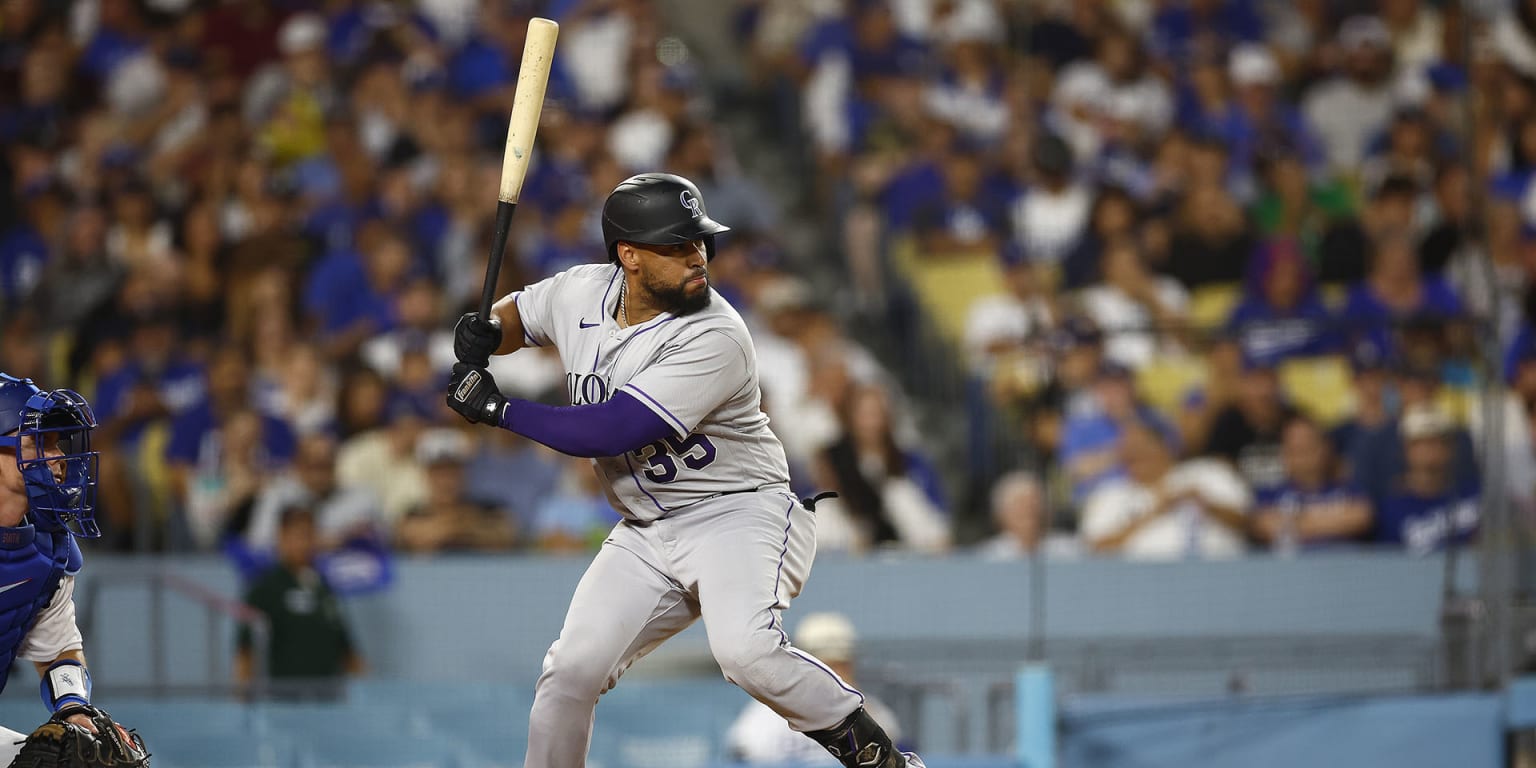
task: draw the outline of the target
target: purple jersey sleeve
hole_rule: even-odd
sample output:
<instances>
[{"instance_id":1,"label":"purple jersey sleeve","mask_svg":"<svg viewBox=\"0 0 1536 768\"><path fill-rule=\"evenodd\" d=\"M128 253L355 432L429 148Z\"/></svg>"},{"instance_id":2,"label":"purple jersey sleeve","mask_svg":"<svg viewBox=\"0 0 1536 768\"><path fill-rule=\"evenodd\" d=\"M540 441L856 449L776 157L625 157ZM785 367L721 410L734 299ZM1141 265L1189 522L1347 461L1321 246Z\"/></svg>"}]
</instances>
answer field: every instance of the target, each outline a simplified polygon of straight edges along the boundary
<instances>
[{"instance_id":1,"label":"purple jersey sleeve","mask_svg":"<svg viewBox=\"0 0 1536 768\"><path fill-rule=\"evenodd\" d=\"M574 406L551 406L518 399L509 400L501 420L503 427L568 455L587 458L615 456L629 452L666 437L672 430L671 425L626 392L621 391L603 403Z\"/></svg>"}]
</instances>

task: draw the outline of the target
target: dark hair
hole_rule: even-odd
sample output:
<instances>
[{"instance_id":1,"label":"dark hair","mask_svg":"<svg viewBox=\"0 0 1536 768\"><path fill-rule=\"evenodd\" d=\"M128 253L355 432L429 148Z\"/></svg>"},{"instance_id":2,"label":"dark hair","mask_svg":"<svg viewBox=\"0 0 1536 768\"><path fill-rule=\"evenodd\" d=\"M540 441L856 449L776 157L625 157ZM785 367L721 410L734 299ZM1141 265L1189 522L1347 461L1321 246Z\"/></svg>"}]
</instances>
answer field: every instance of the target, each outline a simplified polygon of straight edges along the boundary
<instances>
[{"instance_id":1,"label":"dark hair","mask_svg":"<svg viewBox=\"0 0 1536 768\"><path fill-rule=\"evenodd\" d=\"M280 513L279 522L279 530L284 530L295 524L307 523L313 526L316 522L316 516L314 511L309 505L294 503L284 507Z\"/></svg>"},{"instance_id":2,"label":"dark hair","mask_svg":"<svg viewBox=\"0 0 1536 768\"><path fill-rule=\"evenodd\" d=\"M1399 174L1395 174L1386 177L1375 189L1372 199L1377 201L1384 200L1390 197L1405 197L1411 200L1419 194L1419 184L1410 177Z\"/></svg>"}]
</instances>

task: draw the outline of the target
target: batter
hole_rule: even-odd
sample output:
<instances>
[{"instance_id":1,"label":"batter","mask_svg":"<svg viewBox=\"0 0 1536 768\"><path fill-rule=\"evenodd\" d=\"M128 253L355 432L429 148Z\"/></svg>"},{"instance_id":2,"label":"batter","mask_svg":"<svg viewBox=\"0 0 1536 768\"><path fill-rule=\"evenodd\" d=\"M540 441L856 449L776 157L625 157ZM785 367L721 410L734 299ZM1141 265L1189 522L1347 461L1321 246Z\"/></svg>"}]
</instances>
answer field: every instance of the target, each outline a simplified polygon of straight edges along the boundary
<instances>
[{"instance_id":1,"label":"batter","mask_svg":"<svg viewBox=\"0 0 1536 768\"><path fill-rule=\"evenodd\" d=\"M491 322L469 313L460 319L455 332L456 364L447 404L469 420L507 428L565 453L594 459L610 499L623 516L576 587L561 633L546 655L530 717L527 768L579 768L585 765L597 699L639 658L702 617L712 652L727 678L821 744L847 768L926 768L918 756L899 752L864 708L864 697L816 658L790 645L780 617L809 575L815 552L815 508L791 495L786 457L762 410L756 355L748 331L738 313L709 286L707 264L714 254L714 236L729 229L708 216L696 186L683 177L660 173L635 176L621 183L605 201L602 218L609 263L576 267L509 295L495 305ZM486 368L491 354L509 354L526 345L555 347L566 367L570 406L556 407L502 397Z\"/></svg>"}]
</instances>

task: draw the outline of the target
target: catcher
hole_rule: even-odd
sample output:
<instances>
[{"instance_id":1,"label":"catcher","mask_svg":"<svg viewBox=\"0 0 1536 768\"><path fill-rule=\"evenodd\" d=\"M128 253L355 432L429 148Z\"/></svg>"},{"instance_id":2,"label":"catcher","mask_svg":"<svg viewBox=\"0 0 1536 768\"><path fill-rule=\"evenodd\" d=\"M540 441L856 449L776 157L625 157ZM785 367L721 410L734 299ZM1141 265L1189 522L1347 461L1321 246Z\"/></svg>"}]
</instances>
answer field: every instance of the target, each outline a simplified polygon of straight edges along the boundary
<instances>
[{"instance_id":1,"label":"catcher","mask_svg":"<svg viewBox=\"0 0 1536 768\"><path fill-rule=\"evenodd\" d=\"M75 537L92 538L101 535L94 518L97 454L90 449L90 434L97 422L85 398L70 390L42 391L30 381L0 373L0 669L8 669L17 657L34 662L41 676L41 696L52 717L27 736L0 726L0 764L16 768L135 768L149 765L142 740L90 704L91 680L85 664L73 601L74 577L83 564Z\"/></svg>"}]
</instances>

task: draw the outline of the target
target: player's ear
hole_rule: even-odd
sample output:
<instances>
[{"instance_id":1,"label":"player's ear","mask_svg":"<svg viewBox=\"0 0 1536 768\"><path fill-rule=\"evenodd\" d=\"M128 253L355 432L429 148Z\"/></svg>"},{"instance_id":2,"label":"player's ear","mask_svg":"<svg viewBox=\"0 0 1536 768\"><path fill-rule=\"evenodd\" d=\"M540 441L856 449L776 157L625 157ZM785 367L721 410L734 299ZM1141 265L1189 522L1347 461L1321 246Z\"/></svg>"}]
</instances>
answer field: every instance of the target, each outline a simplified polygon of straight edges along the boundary
<instances>
[{"instance_id":1,"label":"player's ear","mask_svg":"<svg viewBox=\"0 0 1536 768\"><path fill-rule=\"evenodd\" d=\"M620 265L626 269L634 269L638 267L638 256L633 246L627 242L620 241L615 244L615 249Z\"/></svg>"}]
</instances>

